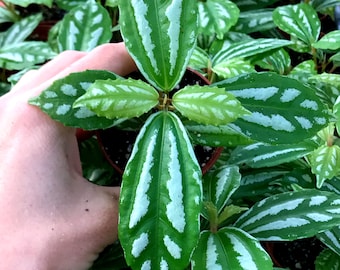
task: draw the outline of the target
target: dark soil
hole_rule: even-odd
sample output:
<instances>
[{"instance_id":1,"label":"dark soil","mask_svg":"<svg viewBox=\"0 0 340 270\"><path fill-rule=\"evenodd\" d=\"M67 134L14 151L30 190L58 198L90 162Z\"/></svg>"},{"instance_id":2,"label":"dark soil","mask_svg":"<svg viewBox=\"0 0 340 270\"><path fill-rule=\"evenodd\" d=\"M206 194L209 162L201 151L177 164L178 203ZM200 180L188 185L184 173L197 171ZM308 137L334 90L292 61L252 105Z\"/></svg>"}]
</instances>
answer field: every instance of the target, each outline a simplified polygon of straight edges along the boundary
<instances>
[{"instance_id":1,"label":"dark soil","mask_svg":"<svg viewBox=\"0 0 340 270\"><path fill-rule=\"evenodd\" d=\"M324 248L323 244L316 238L312 237L288 242L268 242L264 244L265 248L271 256L273 261L277 267L286 268L293 270L315 270L314 261L315 263L316 258Z\"/></svg>"}]
</instances>

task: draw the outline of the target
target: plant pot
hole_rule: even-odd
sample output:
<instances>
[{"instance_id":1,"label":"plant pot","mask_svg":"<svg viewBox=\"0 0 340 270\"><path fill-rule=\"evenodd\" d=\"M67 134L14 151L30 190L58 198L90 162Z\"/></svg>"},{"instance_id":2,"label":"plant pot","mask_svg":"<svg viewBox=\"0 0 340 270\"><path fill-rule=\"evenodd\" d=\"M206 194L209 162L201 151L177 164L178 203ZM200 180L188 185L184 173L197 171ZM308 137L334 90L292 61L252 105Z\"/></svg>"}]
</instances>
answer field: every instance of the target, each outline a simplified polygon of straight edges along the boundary
<instances>
[{"instance_id":1,"label":"plant pot","mask_svg":"<svg viewBox=\"0 0 340 270\"><path fill-rule=\"evenodd\" d=\"M136 138L139 131L124 130L113 127L105 130L99 130L96 134L100 147L104 155L107 160L115 170L122 174L129 158ZM203 174L207 172L212 167L219 157L223 149L221 146L216 148L196 145L194 149ZM191 69L187 69L185 75L179 85L179 89L183 88L184 86L197 84L202 85L207 85L211 83L199 73ZM141 75L139 74L131 74L131 77L135 78Z\"/></svg>"}]
</instances>

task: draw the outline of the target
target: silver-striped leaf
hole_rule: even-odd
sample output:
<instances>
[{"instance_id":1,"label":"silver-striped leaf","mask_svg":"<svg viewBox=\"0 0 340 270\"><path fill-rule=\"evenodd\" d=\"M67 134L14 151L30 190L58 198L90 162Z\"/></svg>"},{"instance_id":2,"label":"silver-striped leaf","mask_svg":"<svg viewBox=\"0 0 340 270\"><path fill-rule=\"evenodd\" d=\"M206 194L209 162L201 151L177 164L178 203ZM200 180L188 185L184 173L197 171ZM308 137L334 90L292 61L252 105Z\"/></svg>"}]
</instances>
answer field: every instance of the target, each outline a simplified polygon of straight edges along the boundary
<instances>
[{"instance_id":1,"label":"silver-striped leaf","mask_svg":"<svg viewBox=\"0 0 340 270\"><path fill-rule=\"evenodd\" d=\"M336 50L340 49L340 30L334 30L324 35L320 40L313 44L312 44L314 48L322 49L327 50Z\"/></svg>"},{"instance_id":2,"label":"silver-striped leaf","mask_svg":"<svg viewBox=\"0 0 340 270\"><path fill-rule=\"evenodd\" d=\"M323 145L309 155L309 159L312 171L316 176L317 187L320 188L327 179L330 179L340 174L340 147L337 145L327 146L329 145Z\"/></svg>"},{"instance_id":3,"label":"silver-striped leaf","mask_svg":"<svg viewBox=\"0 0 340 270\"><path fill-rule=\"evenodd\" d=\"M68 11L77 6L82 4L82 5L86 3L89 0L55 0L55 1L58 6L59 7L65 10L69 10Z\"/></svg>"},{"instance_id":4,"label":"silver-striped leaf","mask_svg":"<svg viewBox=\"0 0 340 270\"><path fill-rule=\"evenodd\" d=\"M104 7L93 0L90 0L81 5L78 5L66 14L61 22L58 38L58 45L59 51L72 50L85 51L89 51L102 44L109 42L112 36L111 27L112 22L108 12Z\"/></svg>"},{"instance_id":5,"label":"silver-striped leaf","mask_svg":"<svg viewBox=\"0 0 340 270\"><path fill-rule=\"evenodd\" d=\"M14 45L14 44L23 42L34 30L38 25L42 19L42 14L38 13L39 14L32 15L24 18L15 23L5 31L4 31L0 37L0 47L9 46Z\"/></svg>"},{"instance_id":6,"label":"silver-striped leaf","mask_svg":"<svg viewBox=\"0 0 340 270\"><path fill-rule=\"evenodd\" d=\"M201 171L185 128L178 117L174 113L167 111L161 111L151 115L145 123L136 139L131 156L127 164L123 177L120 197L119 226L119 238L124 250L127 263L134 269L183 269L189 264L190 256L198 240L200 227L199 219L201 208L202 192Z\"/></svg>"},{"instance_id":7,"label":"silver-striped leaf","mask_svg":"<svg viewBox=\"0 0 340 270\"><path fill-rule=\"evenodd\" d=\"M256 203L235 222L234 226L240 228L260 240L279 241L284 241L293 240L310 237L322 232L330 229L339 224L340 220L340 196L336 194L324 191L313 189L296 191L277 194L264 199Z\"/></svg>"},{"instance_id":8,"label":"silver-striped leaf","mask_svg":"<svg viewBox=\"0 0 340 270\"><path fill-rule=\"evenodd\" d=\"M178 83L181 79L185 71L196 42L197 30L197 2L190 0L175 0L173 1L161 0L156 1L152 0L121 0L119 5L121 32L128 50L135 61L139 69L147 80L158 89L167 92L171 91Z\"/></svg>"},{"instance_id":9,"label":"silver-striped leaf","mask_svg":"<svg viewBox=\"0 0 340 270\"><path fill-rule=\"evenodd\" d=\"M238 32L246 33L247 34L257 32L266 31L272 29L276 27L274 23L272 18L272 14L273 10L271 9L255 9L249 11L241 12L238 20L237 23L232 29Z\"/></svg>"},{"instance_id":10,"label":"silver-striped leaf","mask_svg":"<svg viewBox=\"0 0 340 270\"><path fill-rule=\"evenodd\" d=\"M231 44L225 48L218 51L214 56L212 60L213 66L225 61L236 58L246 58L270 52L273 50L281 48L293 44L289 41L280 39L270 38L260 38L258 39L242 40Z\"/></svg>"},{"instance_id":11,"label":"silver-striped leaf","mask_svg":"<svg viewBox=\"0 0 340 270\"><path fill-rule=\"evenodd\" d=\"M328 9L333 7L339 5L339 0L314 0L310 2L310 3L316 11L320 12L320 13L324 12Z\"/></svg>"},{"instance_id":12,"label":"silver-striped leaf","mask_svg":"<svg viewBox=\"0 0 340 270\"><path fill-rule=\"evenodd\" d=\"M203 86L194 85L192 86L187 86L181 89L172 96L172 105L182 114L188 118L199 123L215 125L226 124L233 121L239 117L248 114L248 112L233 95L226 92L222 89L217 87Z\"/></svg>"},{"instance_id":13,"label":"silver-striped leaf","mask_svg":"<svg viewBox=\"0 0 340 270\"><path fill-rule=\"evenodd\" d=\"M272 270L273 268L271 258L262 247L259 241L241 229L233 227L226 227L221 229L216 233L212 233L209 231L202 231L198 245L194 252L192 259L192 270L242 270Z\"/></svg>"},{"instance_id":14,"label":"silver-striped leaf","mask_svg":"<svg viewBox=\"0 0 340 270\"><path fill-rule=\"evenodd\" d=\"M98 80L93 84L90 87L86 93L75 101L74 107L85 107L94 112L99 116L105 117L110 119L119 118L129 118L138 117L147 112L157 105L159 102L159 94L152 86L140 80L126 79L113 80L107 79L109 80Z\"/></svg>"},{"instance_id":15,"label":"silver-striped leaf","mask_svg":"<svg viewBox=\"0 0 340 270\"><path fill-rule=\"evenodd\" d=\"M327 108L309 87L296 80L273 73L252 73L225 80L214 84L216 86L224 88L238 99L245 108L253 113L250 115L242 116L230 125L235 129L241 132L254 140L268 143L285 144L300 142L305 139L313 137L321 129L328 125L329 113Z\"/></svg>"},{"instance_id":16,"label":"silver-striped leaf","mask_svg":"<svg viewBox=\"0 0 340 270\"><path fill-rule=\"evenodd\" d=\"M312 44L318 40L320 34L321 28L321 23L318 17L317 13L312 6L306 3L302 3L295 5L289 5L281 6L275 9L273 13L273 19L275 24L283 31L298 39L310 48Z\"/></svg>"},{"instance_id":17,"label":"silver-striped leaf","mask_svg":"<svg viewBox=\"0 0 340 270\"><path fill-rule=\"evenodd\" d=\"M228 32L231 27L238 21L239 14L240 12L236 4L228 0L208 0L203 2L199 1L198 3L199 19L199 32L208 35L216 35L218 39L223 39L224 34Z\"/></svg>"},{"instance_id":18,"label":"silver-striped leaf","mask_svg":"<svg viewBox=\"0 0 340 270\"><path fill-rule=\"evenodd\" d=\"M219 63L212 67L212 71L221 79L225 79L234 77L238 76L242 74L255 72L256 71L254 66L248 61L242 60L244 59L233 58Z\"/></svg>"},{"instance_id":19,"label":"silver-striped leaf","mask_svg":"<svg viewBox=\"0 0 340 270\"><path fill-rule=\"evenodd\" d=\"M15 43L11 45L7 45L3 47L0 47L0 66L9 70L21 70L32 66L36 64L42 63L49 59L53 58L56 54L52 50L47 43L38 41L22 41L24 42Z\"/></svg>"},{"instance_id":20,"label":"silver-striped leaf","mask_svg":"<svg viewBox=\"0 0 340 270\"><path fill-rule=\"evenodd\" d=\"M314 265L315 263L315 270L326 270L324 269L331 270L338 270L340 267L340 255L334 252L330 249L323 249L319 254L316 259Z\"/></svg>"},{"instance_id":21,"label":"silver-striped leaf","mask_svg":"<svg viewBox=\"0 0 340 270\"><path fill-rule=\"evenodd\" d=\"M329 230L322 232L317 235L318 239L320 239L327 247L331 249L335 252L340 256L340 226L335 226L335 227Z\"/></svg>"},{"instance_id":22,"label":"silver-striped leaf","mask_svg":"<svg viewBox=\"0 0 340 270\"><path fill-rule=\"evenodd\" d=\"M76 108L73 107L74 102L85 93L92 84L98 79L115 79L119 76L107 71L91 70L86 71L77 73L73 73L61 79L56 81L49 87L45 90L37 97L31 99L30 104L38 106L43 111L49 115L53 119L62 122L64 125L89 130L101 129L110 127L114 125L116 121L103 117L99 117L93 112L89 110L84 106Z\"/></svg>"},{"instance_id":23,"label":"silver-striped leaf","mask_svg":"<svg viewBox=\"0 0 340 270\"><path fill-rule=\"evenodd\" d=\"M222 211L231 196L234 192L240 185L241 175L237 166L230 165L220 166L219 168L211 172L207 172L209 173L204 176L203 186L204 194L204 201L208 201L213 203L216 208L218 215ZM206 218L207 216L205 213L204 215Z\"/></svg>"},{"instance_id":24,"label":"silver-striped leaf","mask_svg":"<svg viewBox=\"0 0 340 270\"><path fill-rule=\"evenodd\" d=\"M231 157L228 162L232 164L242 165L245 164L253 168L270 167L293 161L299 158L306 156L317 148L319 145L311 141L305 141L300 143L285 145L287 144L272 145L259 142L246 146L239 146L231 153Z\"/></svg>"},{"instance_id":25,"label":"silver-striped leaf","mask_svg":"<svg viewBox=\"0 0 340 270\"><path fill-rule=\"evenodd\" d=\"M259 8L263 8L271 5L280 0L235 0L233 1L242 11L247 10L253 10Z\"/></svg>"},{"instance_id":26,"label":"silver-striped leaf","mask_svg":"<svg viewBox=\"0 0 340 270\"><path fill-rule=\"evenodd\" d=\"M197 122L186 120L184 123L191 136L191 137L195 144L210 146L214 147L223 146L233 146L246 145L252 143L253 141L243 134L234 130L228 125L218 125L220 126L198 124Z\"/></svg>"},{"instance_id":27,"label":"silver-striped leaf","mask_svg":"<svg viewBox=\"0 0 340 270\"><path fill-rule=\"evenodd\" d=\"M256 66L257 65L264 69L275 72L282 75L286 74L290 71L291 67L291 59L289 53L284 49L279 49L272 54L256 62Z\"/></svg>"}]
</instances>

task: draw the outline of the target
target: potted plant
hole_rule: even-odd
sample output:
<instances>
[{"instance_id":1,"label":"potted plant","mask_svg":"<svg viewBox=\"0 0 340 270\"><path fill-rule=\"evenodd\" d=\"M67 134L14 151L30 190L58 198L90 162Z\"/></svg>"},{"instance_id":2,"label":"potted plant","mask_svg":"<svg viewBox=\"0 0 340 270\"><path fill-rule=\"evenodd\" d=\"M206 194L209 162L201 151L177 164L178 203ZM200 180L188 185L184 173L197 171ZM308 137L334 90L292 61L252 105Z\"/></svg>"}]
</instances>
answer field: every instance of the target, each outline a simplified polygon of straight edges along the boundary
<instances>
[{"instance_id":1,"label":"potted plant","mask_svg":"<svg viewBox=\"0 0 340 270\"><path fill-rule=\"evenodd\" d=\"M53 118L67 125L89 129L106 128L145 114L146 119L138 135L130 158L124 172L121 193L119 235L127 264L136 269L184 269L190 265L194 269L272 269L272 261L259 242L266 240L293 240L318 235L334 252L338 247L329 240L337 233L339 193L335 192L337 169L337 150L334 127L338 124L330 115L332 105L337 116L337 101L327 102L326 89L337 80L338 76L312 73L303 62L304 74L309 73L307 85L295 79L302 78L298 64L293 71L288 70L287 50L309 50L315 63L326 58L336 64L337 52L332 59L319 56L338 49L332 40L337 32L319 40L320 25L316 22L315 7L305 3L279 7L273 13L272 21L291 36L290 42L283 38L253 38L242 32L239 36L228 31L237 25L214 24L230 10L236 24L240 15L238 5L229 1L220 2L212 0L198 3L193 1L123 1L119 7L121 34L130 53L147 82L123 78L106 71L88 71L73 74L56 82L38 97L29 101L46 112ZM229 147L218 166L203 178L193 151L192 143ZM209 86L188 86L172 93L185 72L189 60L216 82ZM205 19L210 10L219 10L214 18ZM209 45L209 49L195 47L199 31L199 44ZM217 40L208 39L201 33L216 34ZM252 14L264 14L265 10L256 10L253 6ZM257 30L263 26L259 19L255 24ZM269 71L256 72L255 66ZM65 85L72 86L72 91L65 91ZM265 1L257 1L264 7L269 4ZM200 29L197 24L198 9L200 17ZM308 21L313 27L306 23L298 24L299 20ZM224 73L230 66L239 67ZM322 84L321 88L315 86L315 80ZM250 73L243 74L242 66ZM334 256L328 252L325 256Z\"/></svg>"}]
</instances>

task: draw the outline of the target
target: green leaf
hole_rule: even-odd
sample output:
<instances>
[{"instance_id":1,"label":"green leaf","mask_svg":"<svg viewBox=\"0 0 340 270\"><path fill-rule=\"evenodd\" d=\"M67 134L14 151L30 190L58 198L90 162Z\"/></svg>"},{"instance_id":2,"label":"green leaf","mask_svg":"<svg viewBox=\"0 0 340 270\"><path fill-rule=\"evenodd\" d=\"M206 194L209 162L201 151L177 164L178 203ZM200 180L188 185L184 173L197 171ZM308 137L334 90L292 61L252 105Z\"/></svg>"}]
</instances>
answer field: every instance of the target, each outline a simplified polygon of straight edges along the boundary
<instances>
[{"instance_id":1,"label":"green leaf","mask_svg":"<svg viewBox=\"0 0 340 270\"><path fill-rule=\"evenodd\" d=\"M230 59L239 58L246 58L274 50L274 49L278 49L282 47L290 45L291 43L290 41L272 38L261 38L259 39L243 40L231 44L224 49L220 50L215 55L213 58L213 66L217 65L217 64Z\"/></svg>"},{"instance_id":2,"label":"green leaf","mask_svg":"<svg viewBox=\"0 0 340 270\"><path fill-rule=\"evenodd\" d=\"M310 237L329 229L339 224L340 220L340 196L333 193L313 189L307 190L303 190L283 193L271 196L256 203L235 222L234 226L238 227L260 240L281 241L293 240Z\"/></svg>"},{"instance_id":3,"label":"green leaf","mask_svg":"<svg viewBox=\"0 0 340 270\"><path fill-rule=\"evenodd\" d=\"M326 270L324 269L331 270L335 270L339 269L340 265L340 256L329 249L325 249L318 255L315 261L315 270Z\"/></svg>"},{"instance_id":4,"label":"green leaf","mask_svg":"<svg viewBox=\"0 0 340 270\"><path fill-rule=\"evenodd\" d=\"M285 145L273 145L261 143L257 143L242 147L238 147L231 153L231 157L228 162L231 164L237 164L239 165L246 164L251 167L255 168L268 167L274 166L293 161L306 155L310 153L317 148L317 144L310 141L300 142L300 143Z\"/></svg>"},{"instance_id":5,"label":"green leaf","mask_svg":"<svg viewBox=\"0 0 340 270\"><path fill-rule=\"evenodd\" d=\"M329 248L338 254L339 257L340 255L340 228L339 226L335 226L335 227L329 230L322 232L317 235L318 239L319 239Z\"/></svg>"},{"instance_id":6,"label":"green leaf","mask_svg":"<svg viewBox=\"0 0 340 270\"><path fill-rule=\"evenodd\" d=\"M72 50L89 51L101 44L109 42L112 36L111 27L112 22L106 9L92 0L77 6L65 15L60 26L58 40L58 45L59 51Z\"/></svg>"},{"instance_id":7,"label":"green leaf","mask_svg":"<svg viewBox=\"0 0 340 270\"><path fill-rule=\"evenodd\" d=\"M253 1L245 0L234 0L233 2L242 10L253 10L259 8L263 8L271 5L279 1L280 0L251 0Z\"/></svg>"},{"instance_id":8,"label":"green leaf","mask_svg":"<svg viewBox=\"0 0 340 270\"><path fill-rule=\"evenodd\" d=\"M286 50L282 49L280 49L273 53L273 54L269 55L261 60L256 62L256 65L258 65L262 68L265 69L275 72L282 75L287 73L290 69L291 65L291 59L289 54Z\"/></svg>"},{"instance_id":9,"label":"green leaf","mask_svg":"<svg viewBox=\"0 0 340 270\"><path fill-rule=\"evenodd\" d=\"M222 87L235 96L247 110L251 111L253 114L243 116L231 124L231 127L239 131L254 140L263 142L279 144L286 144L295 143L311 137L328 124L329 115L327 107L323 104L311 89L305 85L293 79L275 74L266 72L267 73L252 73L216 83L215 86Z\"/></svg>"},{"instance_id":10,"label":"green leaf","mask_svg":"<svg viewBox=\"0 0 340 270\"><path fill-rule=\"evenodd\" d=\"M30 100L30 104L38 106L53 119L62 122L65 126L77 127L88 130L102 129L110 127L114 125L115 121L102 117L102 119L85 107L74 108L73 105L75 101L85 93L91 85L93 83L98 79L115 79L119 76L107 71L88 70L83 72L71 74L62 79L56 81L37 97Z\"/></svg>"},{"instance_id":11,"label":"green leaf","mask_svg":"<svg viewBox=\"0 0 340 270\"><path fill-rule=\"evenodd\" d=\"M325 10L333 7L337 5L339 5L340 1L338 0L312 0L311 3L311 4L316 11L321 12L325 11Z\"/></svg>"},{"instance_id":12,"label":"green leaf","mask_svg":"<svg viewBox=\"0 0 340 270\"><path fill-rule=\"evenodd\" d=\"M312 43L313 47L314 47L318 49L331 50L338 50L340 47L340 30L334 30L336 31L332 31L323 36L320 40L313 44Z\"/></svg>"},{"instance_id":13,"label":"green leaf","mask_svg":"<svg viewBox=\"0 0 340 270\"><path fill-rule=\"evenodd\" d=\"M215 147L220 146L233 146L244 145L248 144L252 142L248 137L237 131L233 129L228 125L218 125L220 126L197 124L199 123L192 121L188 120L184 121L186 128L189 132L193 140L197 144L211 146Z\"/></svg>"},{"instance_id":14,"label":"green leaf","mask_svg":"<svg viewBox=\"0 0 340 270\"><path fill-rule=\"evenodd\" d=\"M273 13L273 19L275 24L283 31L289 34L293 37L295 37L302 41L310 47L313 43L317 41L320 33L321 28L321 24L317 14L313 7L305 3L294 5L289 5L281 6L275 9Z\"/></svg>"},{"instance_id":15,"label":"green leaf","mask_svg":"<svg viewBox=\"0 0 340 270\"><path fill-rule=\"evenodd\" d=\"M31 4L42 4L47 6L51 8L53 0L6 0L6 2L21 6L22 7L26 7Z\"/></svg>"},{"instance_id":16,"label":"green leaf","mask_svg":"<svg viewBox=\"0 0 340 270\"><path fill-rule=\"evenodd\" d=\"M20 70L34 65L40 63L42 63L51 58L56 55L55 54L48 45L48 44L44 42L34 41L25 41L23 42L15 43L11 45L7 45L0 48L0 67L10 70Z\"/></svg>"},{"instance_id":17,"label":"green leaf","mask_svg":"<svg viewBox=\"0 0 340 270\"><path fill-rule=\"evenodd\" d=\"M217 65L213 66L212 71L217 75L223 79L225 79L238 76L239 75L247 73L256 72L255 67L248 62L250 61L243 61L245 60L234 58L236 59L233 59L227 60L217 64Z\"/></svg>"},{"instance_id":18,"label":"green leaf","mask_svg":"<svg viewBox=\"0 0 340 270\"><path fill-rule=\"evenodd\" d=\"M122 79L118 80L97 80L88 90L85 95L81 96L74 104L74 108L84 106L98 115L111 119L117 118L131 118L140 116L155 107L159 102L158 100L159 96L158 92L151 86L143 81L130 79Z\"/></svg>"},{"instance_id":19,"label":"green leaf","mask_svg":"<svg viewBox=\"0 0 340 270\"><path fill-rule=\"evenodd\" d=\"M204 69L208 68L210 61L210 57L208 53L202 49L198 47L196 47L192 54L189 62L189 66L192 68L197 70Z\"/></svg>"},{"instance_id":20,"label":"green leaf","mask_svg":"<svg viewBox=\"0 0 340 270\"><path fill-rule=\"evenodd\" d=\"M134 0L130 1L120 0L120 18L121 32L128 50L135 61L139 69L150 83L160 90L168 92L174 88L182 78L195 45L197 33L197 2L190 0L161 1L145 0Z\"/></svg>"},{"instance_id":21,"label":"green leaf","mask_svg":"<svg viewBox=\"0 0 340 270\"><path fill-rule=\"evenodd\" d=\"M227 33L232 26L237 22L239 15L239 10L237 6L232 2L228 0L208 0L203 2L199 1L198 3L199 17L199 32L208 35L212 35L216 34L218 39L222 39L225 33Z\"/></svg>"},{"instance_id":22,"label":"green leaf","mask_svg":"<svg viewBox=\"0 0 340 270\"><path fill-rule=\"evenodd\" d=\"M163 269L184 269L189 263L190 256L198 240L199 234L199 219L201 208L202 191L201 178L201 171L186 131L180 120L173 112L161 111L150 116L141 130L138 136L123 176L120 199L119 224L119 238L124 249L127 262L134 269Z\"/></svg>"},{"instance_id":23,"label":"green leaf","mask_svg":"<svg viewBox=\"0 0 340 270\"><path fill-rule=\"evenodd\" d=\"M227 202L236 189L239 187L240 183L241 175L237 166L230 166L226 165L218 168L207 175L205 175L203 184L204 186L205 197L204 200L212 202L217 208L217 213L221 212L227 203Z\"/></svg>"},{"instance_id":24,"label":"green leaf","mask_svg":"<svg viewBox=\"0 0 340 270\"><path fill-rule=\"evenodd\" d=\"M191 120L193 120L199 123L209 124L213 125L226 124L233 121L239 117L248 113L241 105L238 100L233 97L233 95L227 93L222 89L217 87L201 86L195 85L193 86L187 86L175 93L172 99L173 105L179 112Z\"/></svg>"},{"instance_id":25,"label":"green leaf","mask_svg":"<svg viewBox=\"0 0 340 270\"><path fill-rule=\"evenodd\" d=\"M325 180L330 179L336 176L340 173L340 147L337 145L328 146L324 144L314 151L310 156L310 160L312 172L316 175L317 183L317 187L320 188Z\"/></svg>"},{"instance_id":26,"label":"green leaf","mask_svg":"<svg viewBox=\"0 0 340 270\"><path fill-rule=\"evenodd\" d=\"M20 19L19 16L18 12L14 11L15 12L12 12L5 7L1 6L0 9L0 23L13 22L15 22L19 20Z\"/></svg>"},{"instance_id":27,"label":"green leaf","mask_svg":"<svg viewBox=\"0 0 340 270\"><path fill-rule=\"evenodd\" d=\"M244 270L248 269L255 270L269 270L273 269L272 262L269 256L261 246L259 241L245 232L237 228L231 227L226 227L221 229L216 233L212 233L208 231L203 231L200 236L200 240L192 258L192 269L195 270L199 269L200 270L206 269L207 270L215 269L238 270Z\"/></svg>"},{"instance_id":28,"label":"green leaf","mask_svg":"<svg viewBox=\"0 0 340 270\"><path fill-rule=\"evenodd\" d=\"M22 42L29 36L38 25L39 23L42 19L42 14L38 13L40 14L33 15L26 17L15 23L4 32L3 33L0 40L0 47L9 46Z\"/></svg>"},{"instance_id":29,"label":"green leaf","mask_svg":"<svg viewBox=\"0 0 340 270\"><path fill-rule=\"evenodd\" d=\"M254 10L253 10L241 12L238 20L237 23L232 29L236 31L248 34L249 33L259 32L264 31L275 28L275 25L272 18L272 14L273 10L271 9L256 9Z\"/></svg>"}]
</instances>

